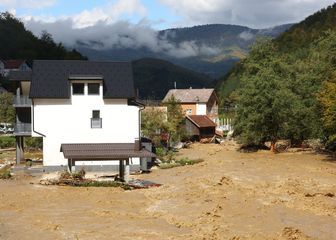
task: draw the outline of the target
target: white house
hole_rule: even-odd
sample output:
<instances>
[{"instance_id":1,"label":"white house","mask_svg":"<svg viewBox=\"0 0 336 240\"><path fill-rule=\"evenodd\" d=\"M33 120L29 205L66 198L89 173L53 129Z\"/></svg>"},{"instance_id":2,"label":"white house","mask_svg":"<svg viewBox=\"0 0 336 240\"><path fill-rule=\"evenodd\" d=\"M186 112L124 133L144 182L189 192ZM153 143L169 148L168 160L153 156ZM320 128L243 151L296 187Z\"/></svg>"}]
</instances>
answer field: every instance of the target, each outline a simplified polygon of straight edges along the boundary
<instances>
[{"instance_id":1,"label":"white house","mask_svg":"<svg viewBox=\"0 0 336 240\"><path fill-rule=\"evenodd\" d=\"M110 170L121 169L124 163L130 164L131 170L138 170L140 164L139 157L151 157L156 156L139 145L140 131L140 111L144 108L135 99L132 67L130 63L120 62L62 61L56 60L34 60L32 73L22 72L10 72L10 80L20 82L14 104L17 111L17 120L15 130L17 138L17 160L23 159L23 136L43 137L43 165L48 170L56 170L70 166L84 166L89 170Z\"/></svg>"}]
</instances>

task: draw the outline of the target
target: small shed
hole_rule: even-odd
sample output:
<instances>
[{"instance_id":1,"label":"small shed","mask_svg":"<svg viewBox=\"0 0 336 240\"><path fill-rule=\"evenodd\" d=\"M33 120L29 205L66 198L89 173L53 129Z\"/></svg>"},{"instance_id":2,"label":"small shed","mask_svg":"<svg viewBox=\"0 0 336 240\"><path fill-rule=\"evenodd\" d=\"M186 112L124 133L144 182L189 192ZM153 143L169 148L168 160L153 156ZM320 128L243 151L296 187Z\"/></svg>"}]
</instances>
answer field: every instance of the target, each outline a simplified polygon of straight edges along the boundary
<instances>
[{"instance_id":1,"label":"small shed","mask_svg":"<svg viewBox=\"0 0 336 240\"><path fill-rule=\"evenodd\" d=\"M203 138L210 138L214 136L215 134L216 126L217 126L208 116L204 115L188 115L190 116L186 116L186 129L189 135L193 138L199 140Z\"/></svg>"}]
</instances>

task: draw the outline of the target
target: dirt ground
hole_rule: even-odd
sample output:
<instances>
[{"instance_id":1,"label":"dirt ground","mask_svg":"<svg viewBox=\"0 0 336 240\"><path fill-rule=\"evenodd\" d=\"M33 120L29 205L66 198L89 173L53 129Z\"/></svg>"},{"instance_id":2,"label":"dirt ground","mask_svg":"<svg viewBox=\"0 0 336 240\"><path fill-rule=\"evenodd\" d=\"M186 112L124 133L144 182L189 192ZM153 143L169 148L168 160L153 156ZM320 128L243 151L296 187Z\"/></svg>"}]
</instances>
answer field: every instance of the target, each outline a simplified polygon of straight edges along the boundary
<instances>
[{"instance_id":1,"label":"dirt ground","mask_svg":"<svg viewBox=\"0 0 336 240\"><path fill-rule=\"evenodd\" d=\"M253 153L240 153L236 151L234 143L227 143L223 146L194 144L190 149L184 149L180 151L181 156L186 156L192 159L203 158L204 162L195 165L163 170L158 169L149 174L134 177L147 179L164 185L160 187L141 190L125 191L118 188L82 188L37 185L38 177L19 177L14 180L0 181L0 239L152 239L229 239L233 240L252 239L336 239L336 161L327 156L310 153L290 153L274 154L264 151Z\"/></svg>"}]
</instances>

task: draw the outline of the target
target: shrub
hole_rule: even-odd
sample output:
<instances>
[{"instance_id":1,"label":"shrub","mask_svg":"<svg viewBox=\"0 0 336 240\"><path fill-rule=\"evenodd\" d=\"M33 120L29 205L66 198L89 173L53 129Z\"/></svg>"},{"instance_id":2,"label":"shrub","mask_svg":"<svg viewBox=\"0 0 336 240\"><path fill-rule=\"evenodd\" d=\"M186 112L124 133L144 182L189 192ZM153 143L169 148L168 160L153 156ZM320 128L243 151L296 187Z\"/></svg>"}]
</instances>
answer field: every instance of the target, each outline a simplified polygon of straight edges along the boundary
<instances>
[{"instance_id":1,"label":"shrub","mask_svg":"<svg viewBox=\"0 0 336 240\"><path fill-rule=\"evenodd\" d=\"M164 148L160 147L159 147L157 148L156 149L156 155L159 157L164 157L165 156L167 152Z\"/></svg>"},{"instance_id":2,"label":"shrub","mask_svg":"<svg viewBox=\"0 0 336 240\"><path fill-rule=\"evenodd\" d=\"M25 146L28 148L33 149L42 149L43 145L43 139L41 138L30 137L26 137L24 138L25 142Z\"/></svg>"},{"instance_id":3,"label":"shrub","mask_svg":"<svg viewBox=\"0 0 336 240\"><path fill-rule=\"evenodd\" d=\"M8 148L15 147L15 142L16 142L14 137L13 137L4 136L0 137L0 148Z\"/></svg>"},{"instance_id":4,"label":"shrub","mask_svg":"<svg viewBox=\"0 0 336 240\"><path fill-rule=\"evenodd\" d=\"M0 179L10 179L11 178L11 174L9 169L6 170L1 172L0 173Z\"/></svg>"}]
</instances>

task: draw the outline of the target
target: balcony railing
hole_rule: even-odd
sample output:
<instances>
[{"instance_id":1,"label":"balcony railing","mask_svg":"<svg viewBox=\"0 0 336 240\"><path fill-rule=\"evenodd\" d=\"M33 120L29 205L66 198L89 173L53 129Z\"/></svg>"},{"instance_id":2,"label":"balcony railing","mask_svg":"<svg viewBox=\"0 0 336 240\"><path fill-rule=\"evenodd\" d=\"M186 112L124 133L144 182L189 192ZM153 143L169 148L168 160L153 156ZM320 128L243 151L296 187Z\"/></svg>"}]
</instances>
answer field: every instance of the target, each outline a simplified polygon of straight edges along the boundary
<instances>
[{"instance_id":1,"label":"balcony railing","mask_svg":"<svg viewBox=\"0 0 336 240\"><path fill-rule=\"evenodd\" d=\"M20 135L28 136L26 135L30 136L32 131L32 126L31 128L32 124L30 123L16 123L14 129L14 135L22 136Z\"/></svg>"},{"instance_id":2,"label":"balcony railing","mask_svg":"<svg viewBox=\"0 0 336 240\"><path fill-rule=\"evenodd\" d=\"M91 128L102 128L102 118L91 118Z\"/></svg>"},{"instance_id":3,"label":"balcony railing","mask_svg":"<svg viewBox=\"0 0 336 240\"><path fill-rule=\"evenodd\" d=\"M21 96L14 96L14 100L13 103L14 107L31 107L32 103L32 101L28 96L24 96L20 95Z\"/></svg>"}]
</instances>

